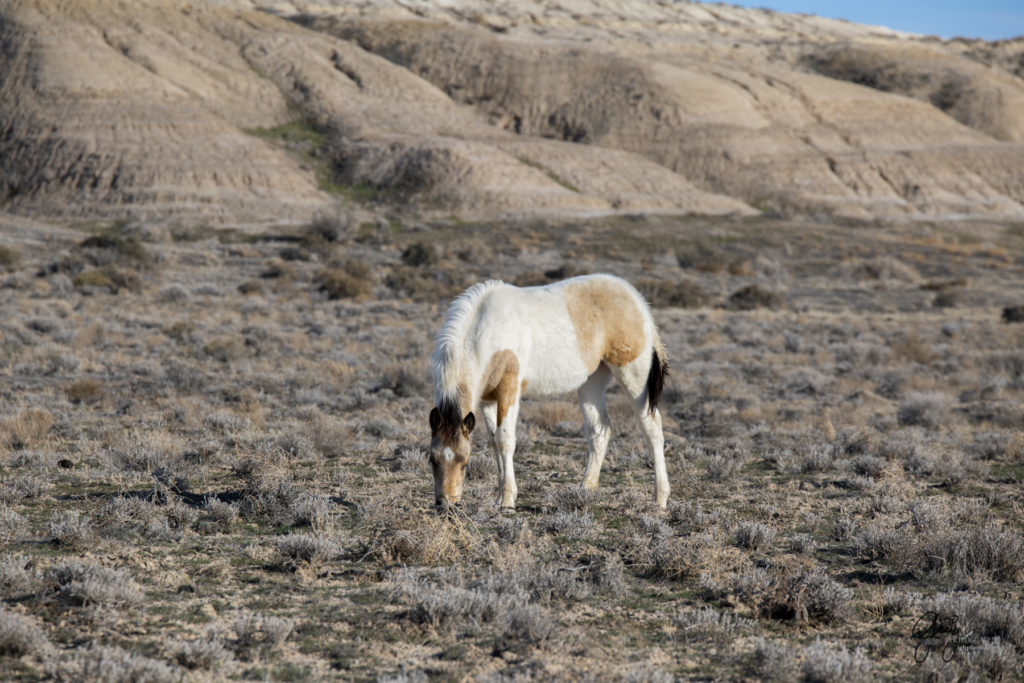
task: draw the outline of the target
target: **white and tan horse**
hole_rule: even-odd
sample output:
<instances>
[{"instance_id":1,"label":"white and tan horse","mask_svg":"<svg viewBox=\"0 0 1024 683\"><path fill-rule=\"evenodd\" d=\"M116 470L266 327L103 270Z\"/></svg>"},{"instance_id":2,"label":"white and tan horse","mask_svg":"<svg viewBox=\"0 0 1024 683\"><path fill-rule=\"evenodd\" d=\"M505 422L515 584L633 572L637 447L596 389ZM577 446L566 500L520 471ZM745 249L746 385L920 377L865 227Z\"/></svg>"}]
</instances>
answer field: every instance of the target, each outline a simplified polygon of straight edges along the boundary
<instances>
[{"instance_id":1,"label":"white and tan horse","mask_svg":"<svg viewBox=\"0 0 1024 683\"><path fill-rule=\"evenodd\" d=\"M495 452L501 508L514 508L517 492L513 463L520 398L577 391L588 444L588 457L582 485L595 489L611 432L605 401L606 389L614 377L629 395L654 459L656 502L665 508L669 494L661 416L657 406L667 372L666 355L650 312L642 296L624 279L608 275L592 275L573 278L545 286L520 288L496 280L473 285L451 303L432 360L436 404L429 415L432 439L429 455L437 504L456 503L461 498L464 474L470 455L470 434L477 422L473 410L480 410Z\"/></svg>"}]
</instances>

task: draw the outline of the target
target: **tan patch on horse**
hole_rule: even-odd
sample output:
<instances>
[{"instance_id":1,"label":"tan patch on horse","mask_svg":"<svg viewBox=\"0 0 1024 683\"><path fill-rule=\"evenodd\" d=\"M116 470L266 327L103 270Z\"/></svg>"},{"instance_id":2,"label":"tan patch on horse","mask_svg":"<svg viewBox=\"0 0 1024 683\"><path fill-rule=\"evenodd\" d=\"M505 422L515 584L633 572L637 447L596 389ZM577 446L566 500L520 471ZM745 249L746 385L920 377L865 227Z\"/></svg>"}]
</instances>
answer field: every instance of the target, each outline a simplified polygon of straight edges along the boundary
<instances>
[{"instance_id":1,"label":"tan patch on horse","mask_svg":"<svg viewBox=\"0 0 1024 683\"><path fill-rule=\"evenodd\" d=\"M517 399L517 391L519 384L519 366L518 359L512 351L506 349L497 352L491 357L484 375L485 379L481 396L483 400L496 401L498 405L497 416L497 426L501 425L509 409Z\"/></svg>"},{"instance_id":2,"label":"tan patch on horse","mask_svg":"<svg viewBox=\"0 0 1024 683\"><path fill-rule=\"evenodd\" d=\"M601 279L594 279L567 285L565 298L569 314L576 332L581 356L589 372L594 372L602 361L614 366L624 366L636 359L645 347L642 310L630 292L617 282Z\"/></svg>"}]
</instances>

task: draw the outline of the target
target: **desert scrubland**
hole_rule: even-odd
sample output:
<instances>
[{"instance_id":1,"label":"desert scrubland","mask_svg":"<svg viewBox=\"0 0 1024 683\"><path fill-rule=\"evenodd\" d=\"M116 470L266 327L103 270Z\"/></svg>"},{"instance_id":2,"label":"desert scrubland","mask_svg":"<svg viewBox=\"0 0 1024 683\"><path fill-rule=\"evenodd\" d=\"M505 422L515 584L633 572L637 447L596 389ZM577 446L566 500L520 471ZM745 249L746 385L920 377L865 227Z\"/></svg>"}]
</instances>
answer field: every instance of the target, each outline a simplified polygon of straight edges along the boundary
<instances>
[{"instance_id":1,"label":"desert scrubland","mask_svg":"<svg viewBox=\"0 0 1024 683\"><path fill-rule=\"evenodd\" d=\"M810 17L692 3L146 3L11 1L0 10L0 679L21 680L673 680L677 678L822 681L1014 679L1024 655L1024 247L1021 42L945 41ZM598 490L580 490L586 446L573 396L524 402L519 423L517 512L498 514L495 464L478 428L462 506L451 517L437 515L426 453L433 393L428 360L448 302L464 288L488 277L531 286L594 271L630 279L650 302L673 368L662 402L671 497L666 511L654 505L653 467L624 395L609 393L614 433Z\"/></svg>"}]
</instances>

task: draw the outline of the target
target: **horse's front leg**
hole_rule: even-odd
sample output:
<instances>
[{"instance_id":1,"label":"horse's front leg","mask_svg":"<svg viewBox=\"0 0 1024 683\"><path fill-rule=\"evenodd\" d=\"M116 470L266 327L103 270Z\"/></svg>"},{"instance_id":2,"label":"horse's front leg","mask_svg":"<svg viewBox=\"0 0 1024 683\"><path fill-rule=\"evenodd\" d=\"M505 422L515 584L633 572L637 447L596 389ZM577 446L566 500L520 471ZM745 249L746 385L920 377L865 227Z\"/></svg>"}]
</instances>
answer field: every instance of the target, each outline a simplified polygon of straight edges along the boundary
<instances>
[{"instance_id":1,"label":"horse's front leg","mask_svg":"<svg viewBox=\"0 0 1024 683\"><path fill-rule=\"evenodd\" d=\"M501 455L500 459L501 463L500 467L501 477L500 504L501 509L514 509L517 495L517 489L514 472L513 457L516 444L516 426L519 408L519 401L517 400L507 408L502 419L502 406L499 405L498 417L501 418L495 434L495 440Z\"/></svg>"},{"instance_id":2,"label":"horse's front leg","mask_svg":"<svg viewBox=\"0 0 1024 683\"><path fill-rule=\"evenodd\" d=\"M501 495L504 485L504 463L502 451L497 439L497 416L498 406L497 402L483 402L481 407L488 436L489 447L490 447L497 466L497 486L496 490L497 502L501 502Z\"/></svg>"}]
</instances>

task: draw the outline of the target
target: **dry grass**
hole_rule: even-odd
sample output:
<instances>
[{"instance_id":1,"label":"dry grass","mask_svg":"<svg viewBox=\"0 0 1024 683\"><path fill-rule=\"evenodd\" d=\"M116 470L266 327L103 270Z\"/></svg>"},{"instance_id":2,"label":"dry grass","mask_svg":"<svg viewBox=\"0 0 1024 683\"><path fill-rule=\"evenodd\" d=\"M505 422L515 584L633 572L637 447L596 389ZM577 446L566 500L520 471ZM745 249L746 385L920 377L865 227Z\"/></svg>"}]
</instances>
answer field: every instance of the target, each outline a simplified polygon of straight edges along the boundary
<instances>
[{"instance_id":1,"label":"dry grass","mask_svg":"<svg viewBox=\"0 0 1024 683\"><path fill-rule=\"evenodd\" d=\"M700 219L638 218L559 224L377 226L366 240L352 220L326 217L280 241L236 234L229 240L130 241L117 236L161 233L114 231L111 243L56 236L48 249L17 243L0 302L0 347L5 375L0 404L0 679L149 680L495 679L534 678L857 680L905 677L908 670L932 679L1012 677L1024 652L1023 438L1024 363L1022 327L999 316L1024 285L1019 265L864 226L853 245L839 226ZM537 284L588 270L613 271L639 283L651 300L675 369L662 403L672 495L667 512L654 506L651 461L624 395L611 392L612 442L597 491L578 488L587 452L573 396L524 403L516 461L520 509L502 516L494 506L496 465L478 429L462 506L437 515L424 456L432 394L428 362L446 299L466 284L490 277ZM928 612L959 625L964 644L950 664L935 655L915 669L913 624ZM112 270L134 273L132 287L72 281ZM956 266L958 296L936 309L934 283L949 282ZM1006 254L1019 254L1023 244L1007 231Z\"/></svg>"}]
</instances>

